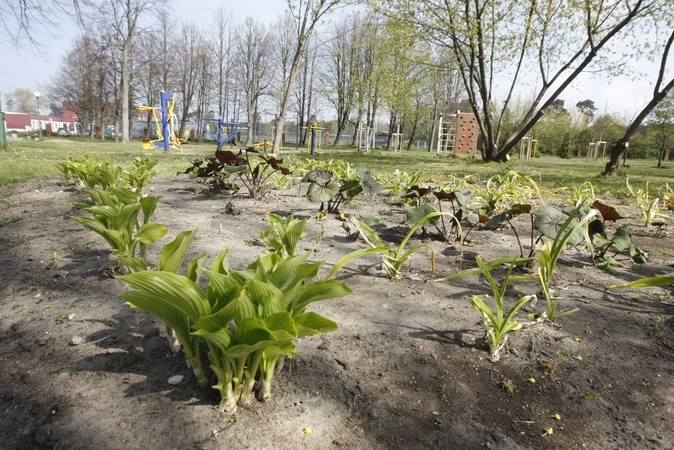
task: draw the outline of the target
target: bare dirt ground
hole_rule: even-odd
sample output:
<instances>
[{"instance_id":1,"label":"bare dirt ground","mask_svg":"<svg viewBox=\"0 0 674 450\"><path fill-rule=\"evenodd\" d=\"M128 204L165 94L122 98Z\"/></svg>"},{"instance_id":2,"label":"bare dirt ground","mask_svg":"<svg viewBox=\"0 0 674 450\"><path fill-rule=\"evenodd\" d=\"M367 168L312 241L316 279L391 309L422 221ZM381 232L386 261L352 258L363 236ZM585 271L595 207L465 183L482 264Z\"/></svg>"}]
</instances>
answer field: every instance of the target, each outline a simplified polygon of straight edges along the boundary
<instances>
[{"instance_id":1,"label":"bare dirt ground","mask_svg":"<svg viewBox=\"0 0 674 450\"><path fill-rule=\"evenodd\" d=\"M642 267L628 263L611 274L595 269L586 253L570 249L564 253L557 274L562 308L579 307L579 313L512 333L508 354L498 363L489 363L477 312L470 304L471 295L491 293L485 279L475 276L444 282L426 282L431 265L424 249L413 258L410 276L392 283L380 271L377 257L355 260L336 276L355 290L352 296L311 305L314 310L339 323L339 331L298 341L298 356L274 380L272 401L255 404L232 417L215 410L219 394L211 388L199 388L181 356L174 356L158 331L158 319L127 307L117 295L127 288L111 275L112 258L104 240L69 218L84 212L72 210L71 203L88 197L50 177L2 188L0 247L0 447L10 449L252 448L447 449L625 449L670 448L674 447L674 326L672 289L614 290L607 286L646 276L671 274L671 259L652 250L672 249L671 238L658 236L634 219L629 221L635 242L651 256ZM181 230L199 228L190 256L208 251L212 257L228 246L232 268L243 268L266 251L254 241L268 224L263 211L309 219L302 247L313 252L312 260L326 260L323 276L341 256L365 244L348 240L337 219L314 220L317 207L298 195L297 189L273 193L264 201L252 201L240 195L210 197L195 193L196 183L184 178L154 180L150 192L162 196L154 222L166 224L171 234L150 248L150 262L155 263L158 250ZM462 251L431 236L426 238L437 252L439 277L473 265L476 253L488 260L517 253L511 231L472 231L473 246ZM344 213L382 216L378 229L389 242L399 241L409 228L401 223L404 209L381 196L359 200ZM540 291L537 282L512 283L509 298ZM224 213L228 200L243 211L238 217ZM178 374L186 376L179 386L168 385L168 378ZM540 365L544 357L555 362L554 373ZM514 393L503 388L505 379L514 383ZM74 335L84 339L81 345L70 345Z\"/></svg>"}]
</instances>

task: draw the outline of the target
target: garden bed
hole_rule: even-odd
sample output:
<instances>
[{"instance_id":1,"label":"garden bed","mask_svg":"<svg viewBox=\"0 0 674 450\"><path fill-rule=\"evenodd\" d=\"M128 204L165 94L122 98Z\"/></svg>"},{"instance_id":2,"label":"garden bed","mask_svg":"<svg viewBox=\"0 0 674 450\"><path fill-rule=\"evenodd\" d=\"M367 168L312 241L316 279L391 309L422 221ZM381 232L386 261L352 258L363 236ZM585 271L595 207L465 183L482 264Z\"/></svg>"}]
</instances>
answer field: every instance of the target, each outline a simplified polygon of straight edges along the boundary
<instances>
[{"instance_id":1,"label":"garden bed","mask_svg":"<svg viewBox=\"0 0 674 450\"><path fill-rule=\"evenodd\" d=\"M672 259L653 250L674 250L670 237L658 236L635 218L625 220L637 245L650 253L648 262L638 266L627 263L611 274L594 268L587 253L569 248L562 256L557 277L561 307L581 310L554 323L533 324L511 334L508 353L497 363L488 362L478 312L470 305L471 296L492 293L483 277L472 276L444 282L429 282L430 260L425 248L413 255L410 274L398 281L389 281L376 255L352 261L335 276L355 291L347 297L315 303L310 308L339 324L339 331L298 340L298 356L275 378L271 401L253 404L232 417L217 410L218 391L197 385L182 356L174 356L160 333L157 318L128 307L118 295L129 290L114 275L115 261L103 239L72 220L71 203L88 198L55 176L2 188L0 274L0 440L5 448L123 449L136 448L458 448L669 448L674 439L671 423L674 401L674 299L669 288L614 290L607 287L647 276L671 274ZM316 222L317 206L298 195L298 190L275 191L259 202L240 195L211 197L195 193L196 183L185 178L157 178L147 190L162 197L152 221L166 225L170 234L150 248L150 262L155 266L158 249L182 230L199 229L187 259L208 251L212 258L228 246L231 266L240 270L267 252L257 238L268 225L266 212L309 219L300 248L312 252L311 260L328 260L318 277L324 276L342 256L365 245L351 240L333 215ZM474 265L477 253L486 261L519 253L511 231L472 230L470 246L447 245L430 232L424 239L437 252L437 278ZM359 197L341 212L358 216L380 215L382 222L374 227L386 242L399 243L407 231L403 207L379 195L374 199ZM520 295L540 293L538 282L512 282L508 302ZM528 235L526 220L516 222L520 236ZM167 383L173 375L185 375L176 387ZM540 301L536 311L521 311L520 319L544 309ZM241 215L226 213L229 200ZM541 360L553 360L554 370L541 364ZM82 344L72 345L73 337L82 337ZM635 212L620 206L623 216Z\"/></svg>"}]
</instances>

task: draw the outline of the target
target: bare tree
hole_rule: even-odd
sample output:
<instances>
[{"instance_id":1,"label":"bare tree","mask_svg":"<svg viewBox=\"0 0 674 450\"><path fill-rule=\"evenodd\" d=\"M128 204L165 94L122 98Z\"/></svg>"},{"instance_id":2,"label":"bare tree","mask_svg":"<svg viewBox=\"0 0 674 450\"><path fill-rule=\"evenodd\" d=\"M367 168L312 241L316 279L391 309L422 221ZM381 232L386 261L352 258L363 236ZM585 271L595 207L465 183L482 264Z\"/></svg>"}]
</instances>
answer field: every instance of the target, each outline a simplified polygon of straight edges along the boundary
<instances>
[{"instance_id":1,"label":"bare tree","mask_svg":"<svg viewBox=\"0 0 674 450\"><path fill-rule=\"evenodd\" d=\"M272 153L277 154L281 145L283 130L290 101L296 79L300 70L302 59L307 49L310 38L320 20L327 14L339 5L340 0L288 0L289 11L296 23L296 38L290 70L287 81L282 88L280 97L281 99L274 139Z\"/></svg>"},{"instance_id":2,"label":"bare tree","mask_svg":"<svg viewBox=\"0 0 674 450\"><path fill-rule=\"evenodd\" d=\"M8 0L0 0L0 40L6 40L16 47L26 41L35 48L39 48L39 44L32 34L39 28L51 32L59 26L56 18L62 15L80 17L79 0L22 0L18 1Z\"/></svg>"},{"instance_id":3,"label":"bare tree","mask_svg":"<svg viewBox=\"0 0 674 450\"><path fill-rule=\"evenodd\" d=\"M476 115L483 146L482 152L484 160L502 161L542 116L544 112L580 74L614 50L613 43L625 37L623 33L657 7L665 4L663 0L594 0L579 2L568 0L555 1L549 0L506 1L488 0L426 1L423 8L418 8L418 3L394 0L390 13L397 15L401 21L416 24L420 35L451 51L458 66L472 108ZM504 133L505 114L515 92L526 85L533 92L531 105L508 134ZM496 101L496 92L502 92L503 100ZM531 86L532 76L536 77L536 86Z\"/></svg>"},{"instance_id":4,"label":"bare tree","mask_svg":"<svg viewBox=\"0 0 674 450\"><path fill-rule=\"evenodd\" d=\"M47 91L52 100L60 102L64 108L71 110L78 116L82 126L82 135L84 134L85 124L89 126L91 139L93 139L95 122L98 118L104 133L104 120L109 103L110 89L109 81L110 71L109 60L105 57L110 44L102 38L89 33L78 39L73 48L66 56L60 66L60 70L52 78L48 85Z\"/></svg>"},{"instance_id":5,"label":"bare tree","mask_svg":"<svg viewBox=\"0 0 674 450\"><path fill-rule=\"evenodd\" d=\"M95 6L91 14L93 18L104 25L110 26L114 32L117 43L121 51L121 114L122 142L127 144L130 140L130 116L131 94L131 79L132 75L131 64L132 50L135 39L142 27L141 20L152 12L160 10L164 4L166 0L101 0Z\"/></svg>"},{"instance_id":6,"label":"bare tree","mask_svg":"<svg viewBox=\"0 0 674 450\"><path fill-rule=\"evenodd\" d=\"M236 42L237 56L236 75L239 88L245 93L245 105L248 122L248 136L247 145L253 145L255 138L255 130L258 119L258 110L259 100L271 82L270 63L270 37L263 25L248 16L240 27Z\"/></svg>"},{"instance_id":7,"label":"bare tree","mask_svg":"<svg viewBox=\"0 0 674 450\"><path fill-rule=\"evenodd\" d=\"M230 113L230 99L233 89L232 69L233 61L233 53L232 49L234 42L233 29L233 18L231 12L227 12L221 8L216 11L213 21L211 34L212 40L214 63L214 77L216 85L216 90L215 95L217 103L217 112L218 116L227 120L234 120Z\"/></svg>"},{"instance_id":8,"label":"bare tree","mask_svg":"<svg viewBox=\"0 0 674 450\"><path fill-rule=\"evenodd\" d=\"M359 16L346 17L334 22L332 29L328 34L326 47L327 53L323 70L324 92L328 100L335 108L337 116L337 133L333 143L333 147L338 146L339 138L346 126L355 105L357 93L356 88L358 73L361 69L359 62L359 50L361 46L359 29L363 23Z\"/></svg>"},{"instance_id":9,"label":"bare tree","mask_svg":"<svg viewBox=\"0 0 674 450\"><path fill-rule=\"evenodd\" d=\"M607 175L614 171L618 170L621 156L627 151L627 143L640 127L642 123L668 94L674 87L674 76L667 82L665 78L668 73L668 58L674 42L674 29L672 29L664 45L660 58L660 64L656 81L654 85L653 94L651 99L641 110L637 116L633 119L622 138L615 143L611 151L611 156L605 167L604 175Z\"/></svg>"},{"instance_id":10,"label":"bare tree","mask_svg":"<svg viewBox=\"0 0 674 450\"><path fill-rule=\"evenodd\" d=\"M196 95L200 77L201 63L202 59L206 57L207 51L205 41L201 32L195 24L191 23L183 26L179 46L179 52L181 56L178 67L178 76L176 82L177 91L181 94L180 123L179 132L182 136L185 130L191 107Z\"/></svg>"}]
</instances>

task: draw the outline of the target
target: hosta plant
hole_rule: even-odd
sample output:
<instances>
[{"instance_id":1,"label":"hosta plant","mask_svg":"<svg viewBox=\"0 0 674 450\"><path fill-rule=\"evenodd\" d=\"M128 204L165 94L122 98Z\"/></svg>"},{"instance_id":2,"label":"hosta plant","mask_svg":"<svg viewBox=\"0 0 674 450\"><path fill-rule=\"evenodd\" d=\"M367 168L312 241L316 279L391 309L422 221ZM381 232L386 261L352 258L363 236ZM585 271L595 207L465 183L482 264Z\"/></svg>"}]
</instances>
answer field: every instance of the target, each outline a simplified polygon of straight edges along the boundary
<instances>
[{"instance_id":1,"label":"hosta plant","mask_svg":"<svg viewBox=\"0 0 674 450\"><path fill-rule=\"evenodd\" d=\"M449 241L453 239L459 242L462 242L462 230L460 222L463 215L463 210L459 208L458 212L448 213L442 212L441 206L441 202L437 202L440 208L440 214L430 219L421 225L423 229L431 224L445 241ZM406 220L408 223L415 224L423 217L437 211L433 206L426 204L406 211ZM448 221L445 220L445 216L448 216Z\"/></svg>"},{"instance_id":2,"label":"hosta plant","mask_svg":"<svg viewBox=\"0 0 674 450\"><path fill-rule=\"evenodd\" d=\"M315 169L308 172L301 181L309 183L307 194L307 198L312 202L321 202L320 210L323 211L325 205L325 210L330 213L339 213L339 208L341 204L351 202L353 198L362 193L367 194L374 194L380 191L382 187L369 172L356 171L356 178L348 178L337 180L333 179L333 173L329 170Z\"/></svg>"},{"instance_id":3,"label":"hosta plant","mask_svg":"<svg viewBox=\"0 0 674 450\"><path fill-rule=\"evenodd\" d=\"M122 171L121 177L128 182L130 188L136 193L141 194L144 189L151 181L158 172L153 169L159 161L158 159L147 156L142 156L134 159L131 164L131 168Z\"/></svg>"},{"instance_id":4,"label":"hosta plant","mask_svg":"<svg viewBox=\"0 0 674 450\"><path fill-rule=\"evenodd\" d=\"M81 190L92 189L100 189L105 190L112 186L117 186L120 182L123 172L120 166L110 164L108 161L98 162L87 156L77 159L70 158L56 164L67 182L69 178L73 179Z\"/></svg>"},{"instance_id":5,"label":"hosta plant","mask_svg":"<svg viewBox=\"0 0 674 450\"><path fill-rule=\"evenodd\" d=\"M302 237L306 236L304 230L306 223L306 219L300 220L294 219L293 214L289 215L284 225L282 218L272 213L267 215L270 226L261 232L261 237L262 241L276 252L282 257L294 256L296 251L297 244Z\"/></svg>"},{"instance_id":6,"label":"hosta plant","mask_svg":"<svg viewBox=\"0 0 674 450\"><path fill-rule=\"evenodd\" d=\"M486 339L489 345L490 351L490 355L488 359L492 362L497 362L500 358L500 352L507 342L509 333L521 329L522 325L515 320L515 315L525 304L531 300L535 303L536 295L522 296L510 309L506 310L504 306L504 299L508 282L515 264L511 264L499 289L490 272L490 270L479 255L475 258L480 271L485 276L492 289L495 306L494 312L479 296L474 295L471 302L472 306L478 310L482 315L482 325L486 332Z\"/></svg>"},{"instance_id":7,"label":"hosta plant","mask_svg":"<svg viewBox=\"0 0 674 450\"><path fill-rule=\"evenodd\" d=\"M639 249L636 245L632 244L630 233L627 227L622 226L610 238L605 231L592 234L592 243L595 251L594 260L596 265L600 268L611 271L617 267L618 263L616 256L621 253L628 252L632 261L637 264L645 263L647 258L647 253ZM612 254L607 254L610 250Z\"/></svg>"},{"instance_id":8,"label":"hosta plant","mask_svg":"<svg viewBox=\"0 0 674 450\"><path fill-rule=\"evenodd\" d=\"M434 218L444 214L449 215L452 214L433 211L419 219L409 231L397 248L391 247L386 245L375 231L368 225L354 218L350 219L352 223L358 230L361 236L367 244L368 248L357 250L348 254L338 261L325 279L329 279L339 270L349 262L357 258L370 255L377 254L381 256L382 263L388 272L391 279L399 279L402 275L402 270L404 263L408 261L414 253L424 248L430 249L431 257L431 271L429 280L433 279L435 272L435 254L433 248L428 244L424 243L418 244L406 251L406 245L419 228Z\"/></svg>"},{"instance_id":9,"label":"hosta plant","mask_svg":"<svg viewBox=\"0 0 674 450\"><path fill-rule=\"evenodd\" d=\"M555 297L554 301L552 300L551 283L554 277L554 273L558 260L567 244L579 245L583 239L589 240L587 228L587 224L597 215L598 211L593 209L580 219L576 221L577 214L583 206L581 205L560 224L553 227L557 230L553 243L547 237L543 236L540 243L535 246L539 264L537 271L538 278L541 284L547 305L547 318L553 322L564 316L578 311L577 308L560 312L557 311L559 298ZM546 227L551 226L552 228L553 224L546 224Z\"/></svg>"},{"instance_id":10,"label":"hosta plant","mask_svg":"<svg viewBox=\"0 0 674 450\"><path fill-rule=\"evenodd\" d=\"M338 328L335 323L315 313L306 311L307 306L313 302L347 295L352 292L344 283L333 281L313 281L323 263L306 263L309 253L284 258L275 252L260 258L245 270L236 271L229 268L226 250L216 258L209 271L199 264L185 276L163 271L134 273L121 278L134 290L121 296L132 306L149 312L164 320L175 330L184 348L188 360L200 382L205 382L200 369L199 348L201 342L207 343L209 361L218 381L213 387L221 392L220 408L227 412L235 412L238 406L249 402L257 386L259 399L269 399L274 369L281 355L294 356L296 352L294 340L300 337L318 333L325 333ZM204 291L196 282L201 271L210 279L207 287Z\"/></svg>"},{"instance_id":11,"label":"hosta plant","mask_svg":"<svg viewBox=\"0 0 674 450\"><path fill-rule=\"evenodd\" d=\"M159 197L148 196L142 197L128 188L116 187L109 187L108 190L88 190L94 206L83 203L74 203L74 205L90 213L92 217L72 217L79 223L97 233L107 241L113 251L113 256L125 258L135 258L137 248L141 259L145 259L148 245L158 240L167 233L167 229L163 225L149 223L156 208ZM142 221L138 218L142 211Z\"/></svg>"}]
</instances>

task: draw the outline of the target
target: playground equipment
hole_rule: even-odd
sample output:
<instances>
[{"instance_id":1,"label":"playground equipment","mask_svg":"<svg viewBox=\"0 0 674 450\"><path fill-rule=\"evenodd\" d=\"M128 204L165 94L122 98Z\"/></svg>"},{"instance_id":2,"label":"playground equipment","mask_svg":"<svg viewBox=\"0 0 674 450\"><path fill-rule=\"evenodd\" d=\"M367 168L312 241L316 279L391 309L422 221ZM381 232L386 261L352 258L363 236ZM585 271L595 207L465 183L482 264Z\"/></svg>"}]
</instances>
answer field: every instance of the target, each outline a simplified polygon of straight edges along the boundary
<instances>
[{"instance_id":1,"label":"playground equipment","mask_svg":"<svg viewBox=\"0 0 674 450\"><path fill-rule=\"evenodd\" d=\"M588 161L597 161L600 149L601 149L602 153L602 160L605 156L606 148L607 141L601 141L593 142L589 143L588 157Z\"/></svg>"},{"instance_id":2,"label":"playground equipment","mask_svg":"<svg viewBox=\"0 0 674 450\"><path fill-rule=\"evenodd\" d=\"M185 142L189 132L187 130L183 138L177 135L175 128L176 118L174 112L176 92L164 92L162 91L160 95L160 108L149 106L138 106L136 109L140 111L151 111L155 122L158 139L154 140L143 140L143 149L148 150L154 147L163 149L165 153L168 153L170 148L178 149L182 154L182 146ZM161 127L159 120L157 111L161 111Z\"/></svg>"},{"instance_id":3,"label":"playground equipment","mask_svg":"<svg viewBox=\"0 0 674 450\"><path fill-rule=\"evenodd\" d=\"M477 121L473 113L462 113L458 110L457 113L449 115L447 120L443 121L443 116L440 115L439 120L437 146L436 155L438 156L451 151L455 159L459 155L467 155L475 157L477 148Z\"/></svg>"},{"instance_id":4,"label":"playground equipment","mask_svg":"<svg viewBox=\"0 0 674 450\"><path fill-rule=\"evenodd\" d=\"M532 138L532 133L530 132L524 136L520 142L520 148L519 159L530 160L533 156L534 158L538 150L538 140Z\"/></svg>"},{"instance_id":5,"label":"playground equipment","mask_svg":"<svg viewBox=\"0 0 674 450\"><path fill-rule=\"evenodd\" d=\"M217 142L219 148L231 141L241 130L241 125L237 123L223 121L222 118L201 118L198 122L199 127L212 139ZM208 124L213 122L217 123L217 135L213 134L208 126ZM223 138L223 128L227 130L226 133L229 133Z\"/></svg>"},{"instance_id":6,"label":"playground equipment","mask_svg":"<svg viewBox=\"0 0 674 450\"><path fill-rule=\"evenodd\" d=\"M321 147L321 135L324 129L325 128L319 128L316 122L311 122L308 128L310 132L309 139L307 143L307 149L311 155L315 155L316 151L320 151ZM307 126L302 128L307 129Z\"/></svg>"},{"instance_id":7,"label":"playground equipment","mask_svg":"<svg viewBox=\"0 0 674 450\"><path fill-rule=\"evenodd\" d=\"M358 146L358 150L364 149L365 153L369 153L371 148L375 147L376 128L372 128L368 127L363 128L362 123L359 123L359 127L357 131L358 135L358 140L357 138Z\"/></svg>"}]
</instances>

